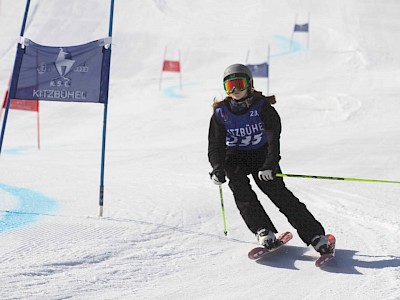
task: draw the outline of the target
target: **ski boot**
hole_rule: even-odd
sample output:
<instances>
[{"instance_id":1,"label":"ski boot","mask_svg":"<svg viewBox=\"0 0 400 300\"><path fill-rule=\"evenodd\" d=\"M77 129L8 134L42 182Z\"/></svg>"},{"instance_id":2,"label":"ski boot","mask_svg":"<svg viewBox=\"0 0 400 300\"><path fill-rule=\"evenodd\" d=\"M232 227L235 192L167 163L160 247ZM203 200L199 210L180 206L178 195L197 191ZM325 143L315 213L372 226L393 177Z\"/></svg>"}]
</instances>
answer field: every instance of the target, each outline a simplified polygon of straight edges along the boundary
<instances>
[{"instance_id":1,"label":"ski boot","mask_svg":"<svg viewBox=\"0 0 400 300\"><path fill-rule=\"evenodd\" d=\"M265 247L266 248L270 249L276 247L277 240L275 234L271 231L266 229L262 229L258 231L256 235L258 241L260 245Z\"/></svg>"}]
</instances>

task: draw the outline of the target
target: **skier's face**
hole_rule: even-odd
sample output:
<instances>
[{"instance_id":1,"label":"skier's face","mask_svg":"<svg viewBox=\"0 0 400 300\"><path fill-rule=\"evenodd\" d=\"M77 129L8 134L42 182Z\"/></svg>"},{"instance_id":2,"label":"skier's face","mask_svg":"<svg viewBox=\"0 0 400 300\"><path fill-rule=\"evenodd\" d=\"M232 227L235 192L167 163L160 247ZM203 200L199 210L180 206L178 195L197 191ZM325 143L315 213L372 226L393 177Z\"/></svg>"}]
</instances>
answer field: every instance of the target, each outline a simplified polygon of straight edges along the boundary
<instances>
[{"instance_id":1,"label":"skier's face","mask_svg":"<svg viewBox=\"0 0 400 300\"><path fill-rule=\"evenodd\" d=\"M236 91L230 94L229 96L233 98L233 99L237 101L238 100L245 98L247 95L247 88L246 90L240 91Z\"/></svg>"}]
</instances>

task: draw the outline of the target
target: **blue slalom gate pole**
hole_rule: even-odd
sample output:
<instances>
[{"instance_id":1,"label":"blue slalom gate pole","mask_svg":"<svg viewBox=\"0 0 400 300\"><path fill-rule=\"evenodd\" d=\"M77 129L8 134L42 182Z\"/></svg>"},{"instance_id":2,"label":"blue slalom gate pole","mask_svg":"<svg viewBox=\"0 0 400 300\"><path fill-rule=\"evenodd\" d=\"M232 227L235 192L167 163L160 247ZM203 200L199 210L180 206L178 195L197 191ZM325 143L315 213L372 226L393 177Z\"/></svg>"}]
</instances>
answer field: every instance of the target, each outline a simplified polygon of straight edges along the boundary
<instances>
[{"instance_id":1,"label":"blue slalom gate pole","mask_svg":"<svg viewBox=\"0 0 400 300\"><path fill-rule=\"evenodd\" d=\"M104 174L105 158L106 136L107 119L108 103L108 92L105 99L104 107L103 122L102 146L101 165L100 181L99 202L99 216L101 217L103 216L104 194ZM109 33L108 35L111 39L112 35L113 18L114 10L114 0L111 0L110 8L109 29ZM108 64L108 69L110 65L111 53L111 42L107 50L109 52L107 58L106 64ZM107 78L107 85L109 82Z\"/></svg>"},{"instance_id":2,"label":"blue slalom gate pole","mask_svg":"<svg viewBox=\"0 0 400 300\"><path fill-rule=\"evenodd\" d=\"M17 48L16 58L15 59L11 81L9 88L8 97L7 97L5 110L0 139L0 156L1 154L2 146L4 137L10 104L10 99L14 99L17 83L15 78L15 74L18 74L22 63L22 59L23 51L22 47L20 43L18 43ZM25 10L24 16L22 24L20 33L20 37L23 37L27 20L30 4L30 0L27 0Z\"/></svg>"},{"instance_id":3,"label":"blue slalom gate pole","mask_svg":"<svg viewBox=\"0 0 400 300\"><path fill-rule=\"evenodd\" d=\"M26 24L28 15L28 13L30 5L30 0L27 0L24 16L23 21L21 28L20 36L22 37L24 34Z\"/></svg>"}]
</instances>

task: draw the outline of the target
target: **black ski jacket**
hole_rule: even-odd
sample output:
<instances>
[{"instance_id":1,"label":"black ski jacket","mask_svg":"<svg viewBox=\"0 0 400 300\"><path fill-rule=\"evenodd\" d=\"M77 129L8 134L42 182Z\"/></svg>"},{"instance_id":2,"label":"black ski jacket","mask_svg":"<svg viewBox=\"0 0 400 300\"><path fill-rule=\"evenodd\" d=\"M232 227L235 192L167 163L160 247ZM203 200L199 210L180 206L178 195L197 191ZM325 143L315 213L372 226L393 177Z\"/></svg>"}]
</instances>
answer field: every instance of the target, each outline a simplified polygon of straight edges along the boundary
<instances>
[{"instance_id":1,"label":"black ski jacket","mask_svg":"<svg viewBox=\"0 0 400 300\"><path fill-rule=\"evenodd\" d=\"M229 101L232 99L228 97L215 105L213 114L210 121L208 140L208 155L209 161L213 169L212 174L223 171L228 167L233 170L237 166L249 173L261 170L271 170L275 171L278 167L280 159L280 145L281 121L277 111L270 105L275 102L275 96L267 97L256 91L253 94L253 104L246 110L248 110L258 101L265 101L266 103L261 112L261 119L264 123L264 129L267 135L268 143L254 150L238 150L226 149L226 129L216 114L214 110L224 104L233 114L233 112L230 108Z\"/></svg>"}]
</instances>

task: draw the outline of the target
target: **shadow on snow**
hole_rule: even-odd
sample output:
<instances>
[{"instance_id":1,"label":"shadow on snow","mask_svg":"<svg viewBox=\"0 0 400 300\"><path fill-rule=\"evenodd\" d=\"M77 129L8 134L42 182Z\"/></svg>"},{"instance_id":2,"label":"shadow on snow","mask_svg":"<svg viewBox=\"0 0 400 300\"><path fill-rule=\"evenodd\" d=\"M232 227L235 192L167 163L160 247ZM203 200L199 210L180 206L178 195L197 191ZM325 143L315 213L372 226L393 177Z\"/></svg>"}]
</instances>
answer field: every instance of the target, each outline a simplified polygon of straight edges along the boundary
<instances>
[{"instance_id":1,"label":"shadow on snow","mask_svg":"<svg viewBox=\"0 0 400 300\"><path fill-rule=\"evenodd\" d=\"M362 275L363 273L359 271L360 268L371 269L379 269L400 267L400 257L392 256L374 256L357 254L358 251L342 249L337 249L335 259L331 260L321 267L321 270L328 272L342 274L349 274ZM287 245L273 254L271 254L272 259L267 256L257 261L257 263L267 266L277 268L282 268L296 270L300 269L295 265L297 261L315 261L317 257L317 254L313 255L307 255L305 254L309 249L305 247L299 247Z\"/></svg>"}]
</instances>

